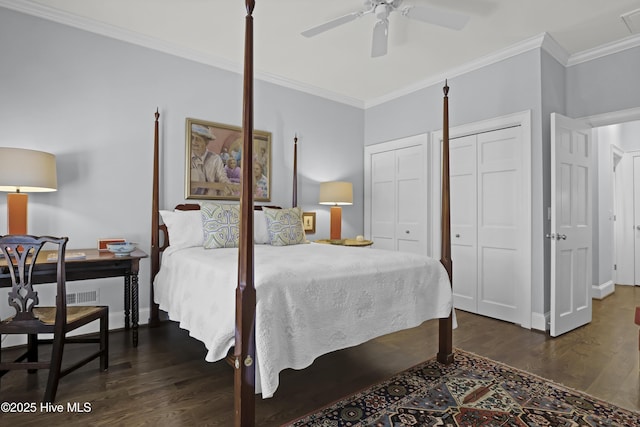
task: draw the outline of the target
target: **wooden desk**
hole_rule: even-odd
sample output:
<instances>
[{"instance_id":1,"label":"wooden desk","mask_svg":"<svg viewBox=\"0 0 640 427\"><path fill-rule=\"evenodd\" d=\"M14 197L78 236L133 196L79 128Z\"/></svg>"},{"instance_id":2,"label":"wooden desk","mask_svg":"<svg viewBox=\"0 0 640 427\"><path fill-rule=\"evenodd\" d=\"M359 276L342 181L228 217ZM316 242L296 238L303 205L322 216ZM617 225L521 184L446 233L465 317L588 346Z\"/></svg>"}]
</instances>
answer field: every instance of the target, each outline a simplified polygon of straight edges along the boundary
<instances>
[{"instance_id":1,"label":"wooden desk","mask_svg":"<svg viewBox=\"0 0 640 427\"><path fill-rule=\"evenodd\" d=\"M67 254L82 252L86 254L86 259L69 260L65 261L66 281L70 281L116 277L124 277L124 295L125 329L132 329L132 338L133 346L137 348L138 338L139 304L138 283L139 263L141 259L149 256L143 251L138 249L126 256L116 256L110 252L93 249L67 249ZM33 284L56 283L55 261L47 261L47 255L55 251L42 250L38 257L33 275ZM12 287L11 280L6 260L0 257L0 287Z\"/></svg>"}]
</instances>

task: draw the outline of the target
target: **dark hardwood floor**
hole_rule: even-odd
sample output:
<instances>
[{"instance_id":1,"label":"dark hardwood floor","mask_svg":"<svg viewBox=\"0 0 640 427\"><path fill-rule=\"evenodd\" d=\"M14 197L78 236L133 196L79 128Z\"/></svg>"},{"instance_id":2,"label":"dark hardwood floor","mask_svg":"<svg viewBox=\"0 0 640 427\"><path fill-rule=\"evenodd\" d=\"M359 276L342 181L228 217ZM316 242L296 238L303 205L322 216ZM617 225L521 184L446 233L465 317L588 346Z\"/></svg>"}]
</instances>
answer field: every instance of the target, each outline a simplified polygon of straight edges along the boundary
<instances>
[{"instance_id":1,"label":"dark hardwood floor","mask_svg":"<svg viewBox=\"0 0 640 427\"><path fill-rule=\"evenodd\" d=\"M131 348L129 334L123 331L110 333L110 370L99 374L97 362L93 362L61 380L56 401L64 406L64 413L47 413L39 410L48 371L31 374L15 371L4 376L0 385L0 402L37 402L37 413L0 414L0 425L7 426L229 426L233 424L233 372L224 362L208 363L204 361L205 350L202 344L190 337L174 323L168 322L157 328L141 328L139 348ZM527 330L515 325L459 311L457 315L459 326L454 332L454 346L509 364L629 409L640 410L638 328L634 323L635 306L640 306L640 288L618 286L614 294L601 301L594 300L594 319L591 324L554 339L541 332ZM276 426L388 377L435 355L437 348L437 321L430 321L417 328L389 335L355 347L320 357L312 366L300 371L288 370L280 374L280 387L272 399L256 398L256 425L261 426ZM77 403L87 412L70 414L66 405ZM10 358L10 350L3 353L3 357Z\"/></svg>"}]
</instances>

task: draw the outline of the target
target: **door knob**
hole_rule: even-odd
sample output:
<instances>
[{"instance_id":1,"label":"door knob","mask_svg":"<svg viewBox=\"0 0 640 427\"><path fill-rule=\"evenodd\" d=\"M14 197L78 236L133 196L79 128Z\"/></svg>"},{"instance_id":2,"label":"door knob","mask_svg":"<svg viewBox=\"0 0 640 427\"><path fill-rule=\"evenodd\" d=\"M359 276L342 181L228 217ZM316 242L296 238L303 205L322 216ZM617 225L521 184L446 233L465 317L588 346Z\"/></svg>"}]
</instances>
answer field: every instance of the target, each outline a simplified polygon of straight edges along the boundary
<instances>
[{"instance_id":1,"label":"door knob","mask_svg":"<svg viewBox=\"0 0 640 427\"><path fill-rule=\"evenodd\" d=\"M568 237L564 234L559 234L552 233L544 235L546 238L554 240L566 240L567 238Z\"/></svg>"},{"instance_id":2,"label":"door knob","mask_svg":"<svg viewBox=\"0 0 640 427\"><path fill-rule=\"evenodd\" d=\"M640 230L640 225L636 226L636 229L639 230Z\"/></svg>"},{"instance_id":3,"label":"door knob","mask_svg":"<svg viewBox=\"0 0 640 427\"><path fill-rule=\"evenodd\" d=\"M455 237L458 238L460 237L460 234L455 234Z\"/></svg>"}]
</instances>

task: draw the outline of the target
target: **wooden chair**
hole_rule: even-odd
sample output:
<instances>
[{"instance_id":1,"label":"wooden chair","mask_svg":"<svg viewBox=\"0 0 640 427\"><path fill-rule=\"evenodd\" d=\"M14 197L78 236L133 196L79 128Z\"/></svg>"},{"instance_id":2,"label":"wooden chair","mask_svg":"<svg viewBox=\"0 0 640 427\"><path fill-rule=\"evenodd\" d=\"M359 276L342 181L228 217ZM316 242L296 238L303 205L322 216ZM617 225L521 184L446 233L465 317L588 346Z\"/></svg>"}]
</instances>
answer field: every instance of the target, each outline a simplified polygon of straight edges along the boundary
<instances>
[{"instance_id":1,"label":"wooden chair","mask_svg":"<svg viewBox=\"0 0 640 427\"><path fill-rule=\"evenodd\" d=\"M72 371L99 357L101 370L108 369L108 306L67 306L66 297L65 251L68 238L39 237L23 235L10 235L0 237L0 248L7 266L11 276L12 288L9 294L9 304L15 308L15 316L0 321L0 334L27 334L27 350L13 362L3 362L0 358L0 378L10 370L25 369L32 373L39 369L50 369L43 402L54 402L59 380ZM38 270L35 260L45 244L54 245L57 249L57 291L55 307L39 307L38 293L33 288L34 271ZM64 345L69 343L97 343L99 348L88 356L68 367L62 370L62 360ZM99 338L91 337L66 337L67 333L96 320L100 320L100 329ZM52 344L51 357L49 361L38 361L38 344ZM53 334L53 339L38 339L38 334Z\"/></svg>"}]
</instances>

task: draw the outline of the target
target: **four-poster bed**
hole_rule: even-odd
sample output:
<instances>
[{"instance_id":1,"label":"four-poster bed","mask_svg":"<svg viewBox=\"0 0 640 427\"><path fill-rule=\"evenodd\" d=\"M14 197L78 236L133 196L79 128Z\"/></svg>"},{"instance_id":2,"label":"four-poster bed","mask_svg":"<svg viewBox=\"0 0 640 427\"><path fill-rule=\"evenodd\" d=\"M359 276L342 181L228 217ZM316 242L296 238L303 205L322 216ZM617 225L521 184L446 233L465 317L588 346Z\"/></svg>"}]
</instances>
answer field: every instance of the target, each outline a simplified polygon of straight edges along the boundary
<instances>
[{"instance_id":1,"label":"four-poster bed","mask_svg":"<svg viewBox=\"0 0 640 427\"><path fill-rule=\"evenodd\" d=\"M237 426L254 425L256 388L266 397L273 395L281 369L306 367L321 354L355 345L380 335L416 326L429 319L439 318L439 348L437 359L443 363L453 362L452 333L453 326L450 249L447 86L444 95L442 194L442 241L440 262L421 256L369 249L363 250L330 245L308 244L275 247L254 244L254 239L264 221L262 212L254 216L251 165L253 154L253 12L255 1L246 0L246 18L244 78L242 182L239 210L239 248L206 250L201 247L171 247L171 230L160 224L158 159L159 155L158 112L155 123L151 258L151 326L158 324L160 307L166 311L195 337L204 342L209 352L206 360L221 360L231 346L234 352L228 358L235 371L235 422ZM297 206L297 136L294 141L293 207ZM231 281L235 289L235 307L230 307L230 292L228 286L214 295L207 292ZM201 269L197 275L207 278L204 282L188 275L190 270ZM177 208L188 211L199 209L199 205L184 205ZM181 213L162 211L168 218ZM162 269L159 264L161 251L163 255ZM160 245L161 231L166 240ZM322 323L323 318L335 323Z\"/></svg>"}]
</instances>

